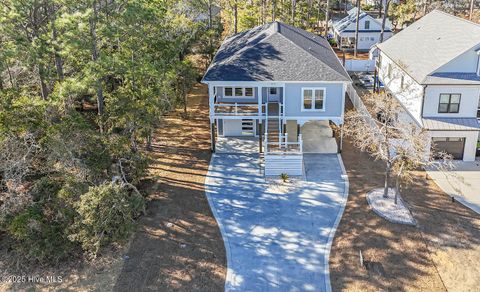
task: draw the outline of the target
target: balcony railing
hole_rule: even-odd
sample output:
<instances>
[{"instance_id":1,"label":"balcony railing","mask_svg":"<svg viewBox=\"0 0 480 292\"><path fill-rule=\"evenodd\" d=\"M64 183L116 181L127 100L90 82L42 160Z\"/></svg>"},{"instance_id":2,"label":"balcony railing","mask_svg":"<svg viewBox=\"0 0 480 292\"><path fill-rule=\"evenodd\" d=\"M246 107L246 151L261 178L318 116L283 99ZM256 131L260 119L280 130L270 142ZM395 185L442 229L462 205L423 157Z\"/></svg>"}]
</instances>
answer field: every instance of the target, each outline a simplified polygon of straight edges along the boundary
<instances>
[{"instance_id":1,"label":"balcony railing","mask_svg":"<svg viewBox=\"0 0 480 292\"><path fill-rule=\"evenodd\" d=\"M248 103L250 104L242 103L214 103L214 112L216 116L258 116L263 114L265 105L263 103L260 107L260 112L258 104Z\"/></svg>"}]
</instances>

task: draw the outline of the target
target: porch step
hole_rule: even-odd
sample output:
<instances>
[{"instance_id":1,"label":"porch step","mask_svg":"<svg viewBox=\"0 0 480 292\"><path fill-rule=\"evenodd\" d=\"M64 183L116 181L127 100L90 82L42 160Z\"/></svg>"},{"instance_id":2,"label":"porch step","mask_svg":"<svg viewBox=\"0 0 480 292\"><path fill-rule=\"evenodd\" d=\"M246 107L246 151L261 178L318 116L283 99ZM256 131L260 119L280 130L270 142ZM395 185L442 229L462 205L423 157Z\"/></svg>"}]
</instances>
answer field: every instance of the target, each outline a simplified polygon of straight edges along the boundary
<instances>
[{"instance_id":1,"label":"porch step","mask_svg":"<svg viewBox=\"0 0 480 292\"><path fill-rule=\"evenodd\" d=\"M303 175L303 155L265 155L265 175L269 176L272 175L279 175L283 173L294 176L299 176Z\"/></svg>"}]
</instances>

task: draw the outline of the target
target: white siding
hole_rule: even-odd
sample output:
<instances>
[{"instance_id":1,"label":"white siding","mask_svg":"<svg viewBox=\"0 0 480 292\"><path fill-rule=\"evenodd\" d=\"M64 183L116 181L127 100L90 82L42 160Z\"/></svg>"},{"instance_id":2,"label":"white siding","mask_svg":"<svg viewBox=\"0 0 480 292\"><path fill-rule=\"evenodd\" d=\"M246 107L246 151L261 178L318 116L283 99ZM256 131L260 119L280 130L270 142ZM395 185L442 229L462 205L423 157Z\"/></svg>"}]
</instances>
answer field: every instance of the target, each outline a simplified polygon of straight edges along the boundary
<instances>
[{"instance_id":1,"label":"white siding","mask_svg":"<svg viewBox=\"0 0 480 292\"><path fill-rule=\"evenodd\" d=\"M423 113L423 117L476 117L480 94L480 86L444 86L430 85L426 87ZM461 94L459 113L438 113L439 99L441 93Z\"/></svg>"},{"instance_id":2,"label":"white siding","mask_svg":"<svg viewBox=\"0 0 480 292\"><path fill-rule=\"evenodd\" d=\"M478 56L475 50L480 48L480 45L475 48L473 48L455 58L435 71L435 73L442 72L456 72L471 73L475 73L477 68Z\"/></svg>"},{"instance_id":3,"label":"white siding","mask_svg":"<svg viewBox=\"0 0 480 292\"><path fill-rule=\"evenodd\" d=\"M409 76L382 52L381 55L381 65L379 69L379 75L384 84L400 102L402 105L416 122L421 125L421 117L423 90L423 86L420 85ZM401 79L402 75L404 80L404 89L401 88ZM391 73L389 78L388 74L388 67L391 66Z\"/></svg>"}]
</instances>

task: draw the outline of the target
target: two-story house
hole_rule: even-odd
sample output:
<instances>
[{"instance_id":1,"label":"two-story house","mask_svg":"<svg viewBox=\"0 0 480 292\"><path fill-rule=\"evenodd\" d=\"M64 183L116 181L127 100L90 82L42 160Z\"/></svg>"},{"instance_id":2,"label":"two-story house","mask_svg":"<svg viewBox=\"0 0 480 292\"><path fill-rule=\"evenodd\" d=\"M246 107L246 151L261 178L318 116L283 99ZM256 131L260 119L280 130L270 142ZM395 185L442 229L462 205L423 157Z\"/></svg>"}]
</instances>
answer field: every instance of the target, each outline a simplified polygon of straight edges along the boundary
<instances>
[{"instance_id":1,"label":"two-story house","mask_svg":"<svg viewBox=\"0 0 480 292\"><path fill-rule=\"evenodd\" d=\"M440 11L434 10L385 42L378 45L380 55L377 64L379 76L387 89L401 104L405 110L406 116L419 126L429 131L432 141L432 145L439 151L444 151L452 154L454 158L469 161L475 160L479 130L478 115L480 91L480 25L448 14Z\"/></svg>"},{"instance_id":2,"label":"two-story house","mask_svg":"<svg viewBox=\"0 0 480 292\"><path fill-rule=\"evenodd\" d=\"M376 44L380 41L380 37L382 24L382 19L377 19L364 11L360 10L359 17L358 44L358 50L363 51L368 51ZM339 48L354 49L356 30L357 8L355 7L348 11L348 15L339 21L333 22L331 30ZM393 35L390 22L387 20L384 32L384 41Z\"/></svg>"},{"instance_id":3,"label":"two-story house","mask_svg":"<svg viewBox=\"0 0 480 292\"><path fill-rule=\"evenodd\" d=\"M216 152L216 145L221 141L228 144L230 140L244 138L243 142L248 143L254 140L258 142L258 152L264 152L265 174L270 175L285 173L300 176L303 172L303 152L316 152L337 153L338 148L329 123L333 123L339 126L343 124L346 85L352 81L325 38L279 22L272 22L229 37L224 41L203 78L202 82L208 84L211 128L212 150ZM316 131L305 130L309 122L316 122Z\"/></svg>"}]
</instances>

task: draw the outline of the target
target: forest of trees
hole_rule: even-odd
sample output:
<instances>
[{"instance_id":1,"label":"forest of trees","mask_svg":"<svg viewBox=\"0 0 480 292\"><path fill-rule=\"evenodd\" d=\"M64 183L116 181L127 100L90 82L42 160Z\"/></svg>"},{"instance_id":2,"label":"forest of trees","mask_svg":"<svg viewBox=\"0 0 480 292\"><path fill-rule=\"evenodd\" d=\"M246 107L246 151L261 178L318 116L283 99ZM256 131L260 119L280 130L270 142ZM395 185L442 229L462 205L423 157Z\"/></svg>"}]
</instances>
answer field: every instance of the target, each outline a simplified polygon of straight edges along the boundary
<instances>
[{"instance_id":1,"label":"forest of trees","mask_svg":"<svg viewBox=\"0 0 480 292\"><path fill-rule=\"evenodd\" d=\"M193 52L210 56L217 45L222 25L195 21L193 17L198 10L194 5L167 0L1 0L0 5L0 238L14 253L30 262L56 262L75 254L94 256L105 246L128 239L135 219L144 211L144 199L136 187L145 174L148 163L146 152L151 145L153 131L161 122L163 116L186 102L185 95L200 74L188 56Z\"/></svg>"},{"instance_id":2,"label":"forest of trees","mask_svg":"<svg viewBox=\"0 0 480 292\"><path fill-rule=\"evenodd\" d=\"M155 128L162 123L162 117L177 108L186 107L186 94L211 59L223 36L275 20L286 22L313 31L317 30L328 14L341 13L344 1L332 0L26 0L0 0L0 241L19 258L36 263L53 263L75 255L83 254L95 257L105 246L126 240L132 230L134 221L144 211L144 198L137 188L148 167L148 154ZM468 0L423 2L407 0L392 7L388 16L405 23L439 5L468 17ZM201 64L194 64L192 55L200 56ZM206 15L201 22L196 18L199 14ZM220 19L214 8L221 8Z\"/></svg>"}]
</instances>

